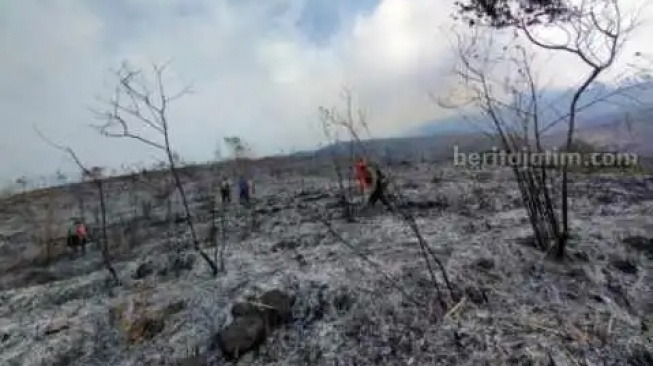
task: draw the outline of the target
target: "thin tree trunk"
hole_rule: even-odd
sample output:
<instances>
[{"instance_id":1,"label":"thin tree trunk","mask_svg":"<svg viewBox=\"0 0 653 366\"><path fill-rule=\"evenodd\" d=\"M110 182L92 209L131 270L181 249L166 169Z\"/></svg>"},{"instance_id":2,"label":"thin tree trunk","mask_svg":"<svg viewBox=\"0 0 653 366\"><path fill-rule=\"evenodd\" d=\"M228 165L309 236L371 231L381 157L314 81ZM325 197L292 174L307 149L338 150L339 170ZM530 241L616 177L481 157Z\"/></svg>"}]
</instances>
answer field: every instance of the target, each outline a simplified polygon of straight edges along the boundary
<instances>
[{"instance_id":1,"label":"thin tree trunk","mask_svg":"<svg viewBox=\"0 0 653 366\"><path fill-rule=\"evenodd\" d=\"M186 194L177 170L171 151L168 148L167 153L170 164L170 169L181 197L185 212L185 218L191 234L191 239L193 243L194 247L210 267L214 276L219 273L219 269L215 263L211 259L201 248L196 232L190 207Z\"/></svg>"},{"instance_id":2,"label":"thin tree trunk","mask_svg":"<svg viewBox=\"0 0 653 366\"><path fill-rule=\"evenodd\" d=\"M81 219L83 220L85 217L85 204L83 195L83 191L80 192L80 197L78 201L80 218Z\"/></svg>"},{"instance_id":3,"label":"thin tree trunk","mask_svg":"<svg viewBox=\"0 0 653 366\"><path fill-rule=\"evenodd\" d=\"M221 225L220 231L221 233L221 241L219 257L220 268L224 271L226 270L225 266L224 257L227 242L226 231L226 210L224 202L222 205L223 208L220 215Z\"/></svg>"},{"instance_id":4,"label":"thin tree trunk","mask_svg":"<svg viewBox=\"0 0 653 366\"><path fill-rule=\"evenodd\" d=\"M110 255L108 247L109 242L106 221L106 205L103 184L101 180L96 180L96 184L98 189L100 203L101 213L102 244L101 245L102 257L106 268L109 272L114 280L115 284L119 284L120 282L117 274L111 263Z\"/></svg>"},{"instance_id":5,"label":"thin tree trunk","mask_svg":"<svg viewBox=\"0 0 653 366\"><path fill-rule=\"evenodd\" d=\"M211 243L214 247L214 257L213 261L218 264L218 251L219 253L217 238L216 215L216 200L212 197L211 219L211 223L210 234Z\"/></svg>"},{"instance_id":6,"label":"thin tree trunk","mask_svg":"<svg viewBox=\"0 0 653 366\"><path fill-rule=\"evenodd\" d=\"M561 191L562 207L561 209L562 231L557 243L556 258L560 260L564 259L567 244L570 234L569 235L568 202L568 166L563 163L562 172L562 187ZM569 124L567 133L566 146L565 152L568 153L573 143L576 117L578 109L577 105L581 96L589 86L598 76L603 70L603 68L595 67L590 75L575 93L570 104L569 120Z\"/></svg>"}]
</instances>

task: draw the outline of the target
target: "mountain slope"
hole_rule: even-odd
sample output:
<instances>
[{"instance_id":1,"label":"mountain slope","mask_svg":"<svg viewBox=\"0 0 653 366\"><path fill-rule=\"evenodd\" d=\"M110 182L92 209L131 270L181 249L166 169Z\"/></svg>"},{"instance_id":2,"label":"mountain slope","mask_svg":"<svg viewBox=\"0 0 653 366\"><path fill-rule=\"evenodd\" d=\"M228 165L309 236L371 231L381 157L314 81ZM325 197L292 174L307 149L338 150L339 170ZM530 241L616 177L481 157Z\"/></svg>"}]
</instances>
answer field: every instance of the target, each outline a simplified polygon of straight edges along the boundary
<instances>
[{"instance_id":1,"label":"mountain slope","mask_svg":"<svg viewBox=\"0 0 653 366\"><path fill-rule=\"evenodd\" d=\"M630 114L630 118L641 119L649 115L653 104L653 81L645 80L644 81L628 82L615 86L610 86L598 83L587 90L580 99L578 104L579 108L577 116L578 126L584 129L595 126L605 129L605 124L613 124L620 118L625 119L626 114ZM568 113L569 106L575 90L570 89L566 90L551 89L541 91L539 96L540 114L540 121L554 121L565 117ZM408 133L419 135L426 135L448 133L474 133L479 132L479 128L469 122L462 116L451 116L424 123ZM491 120L476 115L474 119L479 121L482 126L486 125L491 129ZM592 106L581 108L589 104ZM564 128L564 123L559 126ZM544 126L549 122L543 122Z\"/></svg>"}]
</instances>

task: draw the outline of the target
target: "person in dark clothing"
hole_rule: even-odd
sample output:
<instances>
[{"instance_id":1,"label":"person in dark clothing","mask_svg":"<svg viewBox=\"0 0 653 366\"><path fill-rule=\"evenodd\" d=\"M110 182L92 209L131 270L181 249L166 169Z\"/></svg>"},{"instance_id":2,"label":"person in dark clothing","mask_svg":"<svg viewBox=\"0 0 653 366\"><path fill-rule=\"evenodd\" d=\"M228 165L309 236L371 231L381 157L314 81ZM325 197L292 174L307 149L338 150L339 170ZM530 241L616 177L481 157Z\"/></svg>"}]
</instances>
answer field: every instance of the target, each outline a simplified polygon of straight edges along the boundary
<instances>
[{"instance_id":1,"label":"person in dark clothing","mask_svg":"<svg viewBox=\"0 0 653 366\"><path fill-rule=\"evenodd\" d=\"M241 176L239 180L239 199L241 204L249 204L250 200L250 184L248 180L243 176Z\"/></svg>"},{"instance_id":2,"label":"person in dark clothing","mask_svg":"<svg viewBox=\"0 0 653 366\"><path fill-rule=\"evenodd\" d=\"M220 191L221 199L222 203L227 203L231 202L231 185L228 179L224 178L221 183L220 187Z\"/></svg>"},{"instance_id":3,"label":"person in dark clothing","mask_svg":"<svg viewBox=\"0 0 653 366\"><path fill-rule=\"evenodd\" d=\"M375 164L369 168L372 174L373 181L372 190L368 202L368 206L373 206L379 201L385 206L389 208L390 207L390 203L386 194L387 182L383 173L379 167Z\"/></svg>"}]
</instances>

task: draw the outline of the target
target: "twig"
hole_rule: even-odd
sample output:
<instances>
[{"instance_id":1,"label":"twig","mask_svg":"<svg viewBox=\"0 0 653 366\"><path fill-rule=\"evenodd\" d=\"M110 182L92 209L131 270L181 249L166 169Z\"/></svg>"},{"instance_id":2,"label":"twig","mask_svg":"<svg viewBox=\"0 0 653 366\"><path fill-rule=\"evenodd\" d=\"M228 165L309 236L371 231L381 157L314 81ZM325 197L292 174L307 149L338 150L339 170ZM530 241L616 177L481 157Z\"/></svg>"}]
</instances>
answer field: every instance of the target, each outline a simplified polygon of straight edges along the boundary
<instances>
[{"instance_id":1,"label":"twig","mask_svg":"<svg viewBox=\"0 0 653 366\"><path fill-rule=\"evenodd\" d=\"M348 242L340 235L334 230L330 222L322 220L330 234L334 236L339 242L347 247L353 251L357 255L366 262L370 264L377 269L380 274L394 287L399 291L408 299L415 304L419 306L423 306L424 304L417 300L412 296L406 292L403 285L399 284L397 280L385 272L381 265L377 263L358 250L355 246Z\"/></svg>"},{"instance_id":2,"label":"twig","mask_svg":"<svg viewBox=\"0 0 653 366\"><path fill-rule=\"evenodd\" d=\"M465 303L467 299L467 297L463 296L461 300L454 306L445 314L444 318L447 318L454 315L462 306Z\"/></svg>"}]
</instances>

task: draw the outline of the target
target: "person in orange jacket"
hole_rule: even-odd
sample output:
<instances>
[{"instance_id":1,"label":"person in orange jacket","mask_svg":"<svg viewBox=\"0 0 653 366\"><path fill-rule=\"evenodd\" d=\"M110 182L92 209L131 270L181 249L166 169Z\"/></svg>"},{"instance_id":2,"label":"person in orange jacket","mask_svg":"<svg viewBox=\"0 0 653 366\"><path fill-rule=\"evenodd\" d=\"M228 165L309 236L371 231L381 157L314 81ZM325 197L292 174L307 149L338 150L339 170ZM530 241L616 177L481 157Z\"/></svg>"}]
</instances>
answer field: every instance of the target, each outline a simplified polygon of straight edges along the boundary
<instances>
[{"instance_id":1,"label":"person in orange jacket","mask_svg":"<svg viewBox=\"0 0 653 366\"><path fill-rule=\"evenodd\" d=\"M367 165L363 159L359 158L356 162L355 166L356 178L362 193L364 194L370 189L372 181L372 177Z\"/></svg>"},{"instance_id":2,"label":"person in orange jacket","mask_svg":"<svg viewBox=\"0 0 653 366\"><path fill-rule=\"evenodd\" d=\"M85 254L86 250L87 238L87 231L83 221L79 219L75 219L72 226L69 229L67 242L68 246L72 248L77 253L81 247L81 253Z\"/></svg>"},{"instance_id":3,"label":"person in orange jacket","mask_svg":"<svg viewBox=\"0 0 653 366\"><path fill-rule=\"evenodd\" d=\"M373 206L380 201L385 206L389 208L391 207L386 191L388 183L379 165L373 162L367 164L364 160L359 158L356 162L355 166L356 172L356 177L362 192L364 195L370 192L366 206L369 207Z\"/></svg>"}]
</instances>

